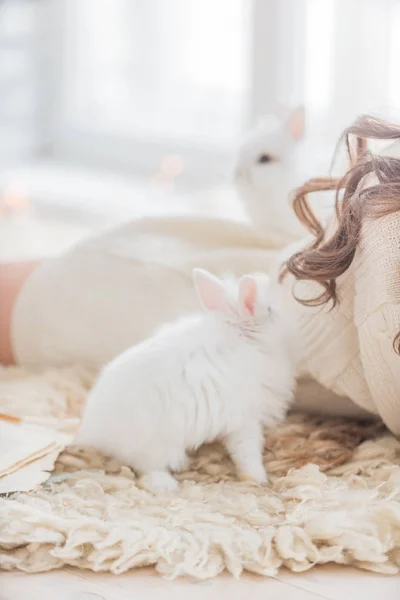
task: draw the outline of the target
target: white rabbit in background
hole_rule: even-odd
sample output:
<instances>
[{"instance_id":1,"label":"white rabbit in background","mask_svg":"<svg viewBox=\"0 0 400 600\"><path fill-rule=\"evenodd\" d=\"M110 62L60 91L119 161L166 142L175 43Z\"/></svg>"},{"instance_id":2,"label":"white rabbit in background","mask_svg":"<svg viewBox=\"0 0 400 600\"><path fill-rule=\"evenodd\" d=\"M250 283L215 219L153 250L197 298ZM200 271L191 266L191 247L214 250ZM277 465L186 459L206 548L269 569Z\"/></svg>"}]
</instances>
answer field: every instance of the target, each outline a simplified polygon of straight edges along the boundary
<instances>
[{"instance_id":1,"label":"white rabbit in background","mask_svg":"<svg viewBox=\"0 0 400 600\"><path fill-rule=\"evenodd\" d=\"M289 239L304 235L305 230L296 217L290 204L290 195L294 189L305 181L306 177L303 172L303 162L300 155L301 142L304 130L304 109L300 106L287 119L283 120L273 116L266 117L259 125L248 134L240 150L235 171L235 180L239 195L246 207L253 224L262 234L267 236L270 232L283 234Z\"/></svg>"},{"instance_id":2,"label":"white rabbit in background","mask_svg":"<svg viewBox=\"0 0 400 600\"><path fill-rule=\"evenodd\" d=\"M75 443L93 446L105 454L116 457L139 473L142 486L156 492L173 491L178 485L171 472L184 469L187 464L187 451L218 438L224 442L241 478L259 483L267 482L267 477L262 461L263 425L270 426L283 420L292 398L294 384L292 331L279 307L273 303L267 275L245 275L238 281L234 279L221 280L206 271L194 269L194 283L204 311L164 326L149 339L127 350L106 367L89 396L82 423Z\"/></svg>"}]
</instances>

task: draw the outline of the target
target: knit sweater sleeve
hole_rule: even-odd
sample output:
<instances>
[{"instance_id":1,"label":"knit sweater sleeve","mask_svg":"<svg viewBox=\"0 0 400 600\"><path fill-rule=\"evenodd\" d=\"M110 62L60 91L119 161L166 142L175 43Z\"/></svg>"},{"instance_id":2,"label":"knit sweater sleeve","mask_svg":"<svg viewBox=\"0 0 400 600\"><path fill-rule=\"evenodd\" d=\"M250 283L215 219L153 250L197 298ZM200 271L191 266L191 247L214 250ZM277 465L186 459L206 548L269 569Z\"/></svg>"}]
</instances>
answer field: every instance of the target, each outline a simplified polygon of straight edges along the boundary
<instances>
[{"instance_id":1,"label":"knit sweater sleeve","mask_svg":"<svg viewBox=\"0 0 400 600\"><path fill-rule=\"evenodd\" d=\"M376 410L390 430L400 436L400 356L394 352L393 342L400 329L400 212L385 217L369 221L364 224L360 241L355 258L355 282L354 317L359 336L360 354L366 381Z\"/></svg>"}]
</instances>

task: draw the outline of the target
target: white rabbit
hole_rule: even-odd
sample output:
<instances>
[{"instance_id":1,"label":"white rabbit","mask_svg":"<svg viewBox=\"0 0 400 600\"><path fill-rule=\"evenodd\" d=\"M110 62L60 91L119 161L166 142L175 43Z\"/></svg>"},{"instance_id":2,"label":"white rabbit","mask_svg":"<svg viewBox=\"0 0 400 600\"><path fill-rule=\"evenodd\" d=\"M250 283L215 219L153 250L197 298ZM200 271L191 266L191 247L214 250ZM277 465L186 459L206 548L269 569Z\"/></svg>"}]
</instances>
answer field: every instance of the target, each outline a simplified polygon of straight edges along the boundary
<instances>
[{"instance_id":1,"label":"white rabbit","mask_svg":"<svg viewBox=\"0 0 400 600\"><path fill-rule=\"evenodd\" d=\"M268 277L264 275L244 275L239 281L232 279L221 280L204 270L194 269L193 276L196 289L205 311L179 320L163 327L149 339L127 350L106 367L89 396L82 423L75 443L93 446L104 453L116 457L139 473L142 486L154 491L173 491L178 485L170 472L182 470L187 464L187 451L218 438L224 441L241 478L263 483L267 480L262 460L263 436L262 425L270 426L284 418L292 397L294 384L292 346L292 332L279 308L271 303Z\"/></svg>"},{"instance_id":2,"label":"white rabbit","mask_svg":"<svg viewBox=\"0 0 400 600\"><path fill-rule=\"evenodd\" d=\"M303 135L304 123L304 111L302 107L295 110L285 121L273 116L267 117L253 130L247 136L240 150L235 171L235 181L239 195L246 207L253 224L262 233L266 235L271 232L280 233L289 239L303 235L305 230L297 219L290 204L289 194L306 179L299 154L300 141Z\"/></svg>"}]
</instances>

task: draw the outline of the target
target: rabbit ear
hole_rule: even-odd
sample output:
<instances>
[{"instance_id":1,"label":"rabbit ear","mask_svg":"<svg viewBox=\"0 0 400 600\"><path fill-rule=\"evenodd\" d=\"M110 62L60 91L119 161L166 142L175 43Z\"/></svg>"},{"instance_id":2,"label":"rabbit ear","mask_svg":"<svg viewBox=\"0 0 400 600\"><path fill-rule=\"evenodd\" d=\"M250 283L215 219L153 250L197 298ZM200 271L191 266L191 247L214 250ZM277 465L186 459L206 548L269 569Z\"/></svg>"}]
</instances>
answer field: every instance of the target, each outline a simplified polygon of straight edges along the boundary
<instances>
[{"instance_id":1,"label":"rabbit ear","mask_svg":"<svg viewBox=\"0 0 400 600\"><path fill-rule=\"evenodd\" d=\"M291 136L295 141L299 140L303 137L304 133L305 125L305 111L304 106L299 106L291 113L287 121L286 126Z\"/></svg>"},{"instance_id":2,"label":"rabbit ear","mask_svg":"<svg viewBox=\"0 0 400 600\"><path fill-rule=\"evenodd\" d=\"M227 308L226 290L222 282L216 277L207 271L196 267L193 271L193 278L196 291L204 308L208 311L225 311Z\"/></svg>"},{"instance_id":3,"label":"rabbit ear","mask_svg":"<svg viewBox=\"0 0 400 600\"><path fill-rule=\"evenodd\" d=\"M255 308L255 304L257 296L257 282L253 277L249 276L243 276L239 282L239 313L241 317L245 317L254 316Z\"/></svg>"}]
</instances>

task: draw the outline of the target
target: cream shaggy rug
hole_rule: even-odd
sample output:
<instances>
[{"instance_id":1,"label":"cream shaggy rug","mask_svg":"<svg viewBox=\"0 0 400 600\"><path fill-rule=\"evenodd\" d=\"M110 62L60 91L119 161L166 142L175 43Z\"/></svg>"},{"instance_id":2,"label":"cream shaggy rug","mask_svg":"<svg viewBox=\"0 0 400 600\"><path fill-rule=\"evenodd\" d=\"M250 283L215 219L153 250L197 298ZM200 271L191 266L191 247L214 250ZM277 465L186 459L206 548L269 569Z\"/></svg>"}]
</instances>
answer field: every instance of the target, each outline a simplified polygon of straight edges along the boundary
<instances>
[{"instance_id":1,"label":"cream shaggy rug","mask_svg":"<svg viewBox=\"0 0 400 600\"><path fill-rule=\"evenodd\" d=\"M272 482L265 488L235 481L232 464L218 445L204 447L193 458L190 470L180 476L182 483L178 495L156 497L136 487L134 474L128 469L87 449L71 447L61 455L51 479L34 491L0 499L0 565L2 569L18 569L30 572L44 571L67 565L99 571L123 572L134 567L153 564L164 577L186 575L201 579L215 576L225 569L237 577L244 570L272 576L282 565L299 572L319 563L335 562L391 574L398 572L400 565L400 443L380 426L340 420L329 420L293 415L288 421L266 437L265 460ZM93 377L81 369L47 370L40 375L13 368L0 371L0 411L20 415L71 417L78 416Z\"/></svg>"}]
</instances>

